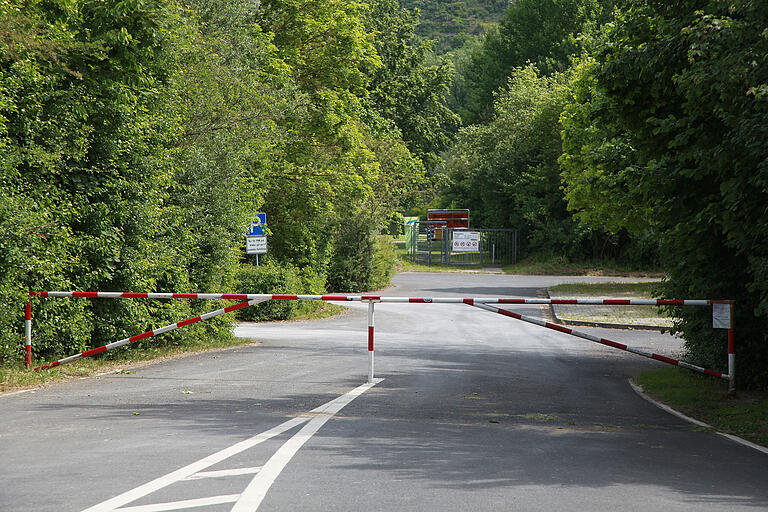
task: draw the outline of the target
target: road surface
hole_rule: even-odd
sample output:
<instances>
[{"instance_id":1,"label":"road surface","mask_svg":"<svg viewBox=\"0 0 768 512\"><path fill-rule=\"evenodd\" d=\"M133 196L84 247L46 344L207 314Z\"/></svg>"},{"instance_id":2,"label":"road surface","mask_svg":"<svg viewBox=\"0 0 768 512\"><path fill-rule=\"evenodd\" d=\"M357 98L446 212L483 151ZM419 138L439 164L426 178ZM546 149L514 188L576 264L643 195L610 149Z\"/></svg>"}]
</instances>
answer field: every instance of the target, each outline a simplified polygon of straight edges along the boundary
<instances>
[{"instance_id":1,"label":"road surface","mask_svg":"<svg viewBox=\"0 0 768 512\"><path fill-rule=\"evenodd\" d=\"M179 358L136 368L134 373L109 374L0 398L0 510L8 512L125 510L131 512L171 510L216 511L406 511L529 511L699 511L768 510L768 456L694 427L648 403L631 390L627 378L660 363L464 305L414 304L378 304L376 310L376 383L367 387L367 316L365 304L351 304L347 314L319 321L242 324L235 333L254 339L253 345ZM401 273L381 295L534 297L543 286L582 279L455 273ZM646 332L604 331L602 336L675 356L680 346L674 338ZM541 314L538 305L509 308L535 317Z\"/></svg>"}]
</instances>

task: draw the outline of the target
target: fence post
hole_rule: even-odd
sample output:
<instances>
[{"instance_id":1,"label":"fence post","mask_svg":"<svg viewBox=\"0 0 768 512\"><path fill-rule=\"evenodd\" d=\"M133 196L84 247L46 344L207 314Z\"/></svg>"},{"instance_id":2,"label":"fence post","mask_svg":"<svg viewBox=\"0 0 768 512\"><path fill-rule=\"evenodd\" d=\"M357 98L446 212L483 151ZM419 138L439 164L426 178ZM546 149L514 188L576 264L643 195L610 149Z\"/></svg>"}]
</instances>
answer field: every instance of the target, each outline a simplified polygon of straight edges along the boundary
<instances>
[{"instance_id":1,"label":"fence post","mask_svg":"<svg viewBox=\"0 0 768 512\"><path fill-rule=\"evenodd\" d=\"M445 228L443 243L445 255L445 264L451 264L452 262L451 255L452 257L452 246L453 228Z\"/></svg>"},{"instance_id":2,"label":"fence post","mask_svg":"<svg viewBox=\"0 0 768 512\"><path fill-rule=\"evenodd\" d=\"M372 384L374 377L374 301L370 300L368 303L368 382Z\"/></svg>"},{"instance_id":3,"label":"fence post","mask_svg":"<svg viewBox=\"0 0 768 512\"><path fill-rule=\"evenodd\" d=\"M32 354L31 347L31 304L31 300L27 300L25 307L25 358L26 368L30 370L32 361L31 358Z\"/></svg>"}]
</instances>

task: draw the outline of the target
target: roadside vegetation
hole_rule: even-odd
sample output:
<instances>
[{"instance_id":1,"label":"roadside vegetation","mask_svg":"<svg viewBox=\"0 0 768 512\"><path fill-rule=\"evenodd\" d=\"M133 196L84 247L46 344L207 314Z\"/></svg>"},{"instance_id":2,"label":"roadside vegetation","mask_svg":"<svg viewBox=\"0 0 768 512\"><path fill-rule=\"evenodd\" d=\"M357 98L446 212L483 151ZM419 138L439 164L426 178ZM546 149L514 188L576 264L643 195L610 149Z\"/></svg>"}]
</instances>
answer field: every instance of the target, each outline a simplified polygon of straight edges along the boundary
<instances>
[{"instance_id":1,"label":"roadside vegetation","mask_svg":"<svg viewBox=\"0 0 768 512\"><path fill-rule=\"evenodd\" d=\"M635 265L630 265L609 261L571 261L561 257L528 257L512 265L504 265L503 271L510 274L531 275L578 276L607 276L649 278L661 278L664 274L660 271L652 268L644 269Z\"/></svg>"},{"instance_id":2,"label":"roadside vegetation","mask_svg":"<svg viewBox=\"0 0 768 512\"><path fill-rule=\"evenodd\" d=\"M519 0L509 5L498 25L456 53L457 76L449 100L464 122L444 159L448 182L439 206L471 209L475 226L519 229L521 258L561 259L565 264L612 261L631 270L657 269L666 276L659 288L659 298L735 299L735 321L743 341L740 387L763 389L768 388L768 255L768 232L764 205L768 203L768 150L765 117L768 112L768 66L762 65L768 58L768 11L752 1L738 4L692 0L665 2L608 0ZM672 313L693 363L724 371L726 348L712 328L710 311L679 308Z\"/></svg>"},{"instance_id":3,"label":"roadside vegetation","mask_svg":"<svg viewBox=\"0 0 768 512\"><path fill-rule=\"evenodd\" d=\"M9 0L0 4L0 367L17 365L23 359L23 308L29 290L348 292L380 288L388 283L396 257L378 237L405 216L424 216L428 208L469 208L474 227L517 229L521 261L505 272L587 275L663 275L659 298L734 299L741 344L740 387L768 388L768 225L764 207L768 202L768 65L767 11L755 2L585 0L449 1L263 0L255 3L232 0L68 1ZM34 300L36 357L51 360L200 313L223 303ZM693 362L722 371L725 349L711 330L708 311L671 311ZM171 346L227 336L233 319L218 318L202 329L170 332L158 343ZM267 213L268 254L245 257L243 235L256 211ZM282 305L257 319L307 314L309 305Z\"/></svg>"},{"instance_id":4,"label":"roadside vegetation","mask_svg":"<svg viewBox=\"0 0 768 512\"><path fill-rule=\"evenodd\" d=\"M23 360L23 311L29 290L319 293L323 291L361 291L386 285L392 272L392 259L375 238L390 215L434 196L434 179L428 175L459 119L441 101L451 77L447 61L431 59L428 46L413 36L417 19L393 0L376 0L369 5L349 0L269 0L253 3L222 0L123 2L10 0L0 4L0 365L13 368ZM227 305L227 301L34 300L34 359L52 360ZM230 315L206 322L203 330L180 329L153 341L136 343L140 348L205 343L211 338L227 339L233 320ZM259 258L244 255L244 235L255 212L267 213L268 253ZM311 304L277 306L258 319L289 318Z\"/></svg>"},{"instance_id":5,"label":"roadside vegetation","mask_svg":"<svg viewBox=\"0 0 768 512\"><path fill-rule=\"evenodd\" d=\"M588 283L566 283L553 286L548 289L553 295L577 297L627 298L654 299L660 283L657 281L639 281L637 282L610 282Z\"/></svg>"},{"instance_id":6,"label":"roadside vegetation","mask_svg":"<svg viewBox=\"0 0 768 512\"><path fill-rule=\"evenodd\" d=\"M675 367L668 367L643 373L635 379L647 395L670 406L674 409L711 426L718 431L735 435L768 448L768 391L741 390L734 396L729 396L727 382Z\"/></svg>"}]
</instances>

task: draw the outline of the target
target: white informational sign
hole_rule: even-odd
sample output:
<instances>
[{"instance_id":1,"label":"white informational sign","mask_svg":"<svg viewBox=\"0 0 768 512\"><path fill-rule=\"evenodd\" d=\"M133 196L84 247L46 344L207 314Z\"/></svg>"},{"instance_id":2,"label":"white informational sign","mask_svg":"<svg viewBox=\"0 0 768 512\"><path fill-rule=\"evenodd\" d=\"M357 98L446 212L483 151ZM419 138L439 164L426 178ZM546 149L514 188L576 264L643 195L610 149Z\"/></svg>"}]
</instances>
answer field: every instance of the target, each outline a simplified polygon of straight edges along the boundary
<instances>
[{"instance_id":1,"label":"white informational sign","mask_svg":"<svg viewBox=\"0 0 768 512\"><path fill-rule=\"evenodd\" d=\"M456 252L480 252L480 232L468 231L453 231L452 240L452 250Z\"/></svg>"},{"instance_id":2,"label":"white informational sign","mask_svg":"<svg viewBox=\"0 0 768 512\"><path fill-rule=\"evenodd\" d=\"M713 328L728 329L732 328L731 317L731 305L727 303L712 303L713 321Z\"/></svg>"},{"instance_id":3,"label":"white informational sign","mask_svg":"<svg viewBox=\"0 0 768 512\"><path fill-rule=\"evenodd\" d=\"M246 254L267 254L267 236L246 236Z\"/></svg>"}]
</instances>

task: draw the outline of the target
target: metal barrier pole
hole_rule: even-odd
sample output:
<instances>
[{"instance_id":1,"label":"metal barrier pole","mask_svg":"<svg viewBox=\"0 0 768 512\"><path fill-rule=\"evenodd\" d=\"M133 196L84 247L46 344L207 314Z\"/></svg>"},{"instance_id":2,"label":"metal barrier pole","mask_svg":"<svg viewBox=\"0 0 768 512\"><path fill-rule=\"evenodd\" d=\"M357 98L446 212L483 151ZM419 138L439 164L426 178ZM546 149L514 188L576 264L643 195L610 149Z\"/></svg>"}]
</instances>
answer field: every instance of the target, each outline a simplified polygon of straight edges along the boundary
<instances>
[{"instance_id":1,"label":"metal barrier pole","mask_svg":"<svg viewBox=\"0 0 768 512\"><path fill-rule=\"evenodd\" d=\"M25 358L26 368L29 369L31 368L32 353L31 342L31 301L27 301L25 308Z\"/></svg>"},{"instance_id":2,"label":"metal barrier pole","mask_svg":"<svg viewBox=\"0 0 768 512\"><path fill-rule=\"evenodd\" d=\"M730 327L728 330L728 354L729 394L734 394L736 390L735 385L735 344L734 321L734 301L729 301L730 313Z\"/></svg>"},{"instance_id":3,"label":"metal barrier pole","mask_svg":"<svg viewBox=\"0 0 768 512\"><path fill-rule=\"evenodd\" d=\"M372 384L374 377L374 302L372 299L368 304L368 382Z\"/></svg>"},{"instance_id":4,"label":"metal barrier pole","mask_svg":"<svg viewBox=\"0 0 768 512\"><path fill-rule=\"evenodd\" d=\"M136 342L147 338L152 337L192 324L210 319L220 315L257 304L269 299L259 298L243 302L194 317L147 332L127 338L71 356L34 368L35 371L43 370L52 368L77 360L95 355L127 344Z\"/></svg>"}]
</instances>

